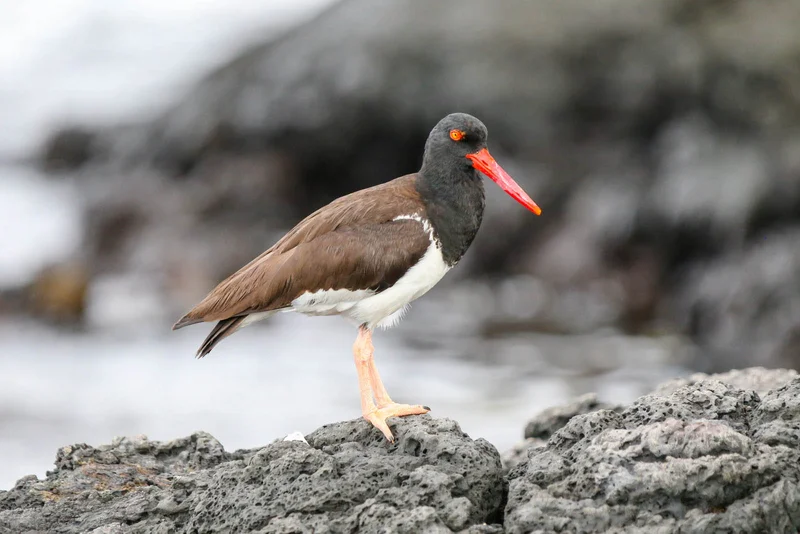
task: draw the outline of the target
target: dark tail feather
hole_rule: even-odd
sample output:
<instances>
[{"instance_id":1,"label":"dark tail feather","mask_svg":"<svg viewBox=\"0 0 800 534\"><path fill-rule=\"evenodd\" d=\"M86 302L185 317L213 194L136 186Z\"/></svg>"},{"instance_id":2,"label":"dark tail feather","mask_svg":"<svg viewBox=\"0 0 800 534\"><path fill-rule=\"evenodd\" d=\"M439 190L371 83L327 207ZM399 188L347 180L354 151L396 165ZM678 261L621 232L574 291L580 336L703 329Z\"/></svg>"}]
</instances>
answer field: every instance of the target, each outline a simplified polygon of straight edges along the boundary
<instances>
[{"instance_id":1,"label":"dark tail feather","mask_svg":"<svg viewBox=\"0 0 800 534\"><path fill-rule=\"evenodd\" d=\"M201 358L208 354L221 340L235 332L247 316L245 315L225 319L218 322L206 338L197 353L197 358Z\"/></svg>"}]
</instances>

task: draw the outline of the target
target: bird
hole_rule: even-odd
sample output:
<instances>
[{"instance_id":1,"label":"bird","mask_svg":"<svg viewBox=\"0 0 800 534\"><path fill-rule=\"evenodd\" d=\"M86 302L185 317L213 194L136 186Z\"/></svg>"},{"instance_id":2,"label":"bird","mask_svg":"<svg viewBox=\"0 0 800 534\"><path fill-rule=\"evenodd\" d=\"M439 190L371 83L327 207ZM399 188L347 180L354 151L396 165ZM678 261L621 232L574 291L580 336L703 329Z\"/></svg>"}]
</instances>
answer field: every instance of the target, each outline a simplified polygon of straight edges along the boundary
<instances>
[{"instance_id":1,"label":"bird","mask_svg":"<svg viewBox=\"0 0 800 534\"><path fill-rule=\"evenodd\" d=\"M267 250L218 284L206 297L174 324L173 330L203 322L217 322L196 353L201 359L223 340L244 327L277 313L291 311L311 316L339 315L351 321L358 331L353 351L359 386L362 416L381 432L389 442L395 441L386 419L430 412L427 406L395 403L390 397L375 366L372 334L376 327L391 327L399 321L411 303L429 291L458 263L473 242L484 215L485 197L482 175L489 178L524 207L539 216L542 210L495 160L487 147L488 130L480 120L466 113L450 113L432 128L425 143L420 171L339 197L306 217Z\"/></svg>"}]
</instances>

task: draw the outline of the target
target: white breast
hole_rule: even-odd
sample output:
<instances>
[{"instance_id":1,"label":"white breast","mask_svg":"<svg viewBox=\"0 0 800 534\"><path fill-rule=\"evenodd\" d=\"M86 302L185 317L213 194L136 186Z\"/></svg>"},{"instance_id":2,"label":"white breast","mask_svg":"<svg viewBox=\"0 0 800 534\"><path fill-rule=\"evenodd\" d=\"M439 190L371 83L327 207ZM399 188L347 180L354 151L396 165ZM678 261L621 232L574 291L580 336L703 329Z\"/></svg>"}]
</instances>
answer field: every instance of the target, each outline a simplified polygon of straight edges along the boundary
<instances>
[{"instance_id":1,"label":"white breast","mask_svg":"<svg viewBox=\"0 0 800 534\"><path fill-rule=\"evenodd\" d=\"M445 262L441 252L441 247L433 234L433 229L428 221L416 214L398 216L393 220L401 220L406 219L418 221L429 236L430 244L422 258L413 266L391 287L380 293L371 296L360 301L347 311L344 315L360 324L367 323L369 327L379 326L384 327L391 327L400 319L410 303L424 294L437 284L450 268Z\"/></svg>"}]
</instances>

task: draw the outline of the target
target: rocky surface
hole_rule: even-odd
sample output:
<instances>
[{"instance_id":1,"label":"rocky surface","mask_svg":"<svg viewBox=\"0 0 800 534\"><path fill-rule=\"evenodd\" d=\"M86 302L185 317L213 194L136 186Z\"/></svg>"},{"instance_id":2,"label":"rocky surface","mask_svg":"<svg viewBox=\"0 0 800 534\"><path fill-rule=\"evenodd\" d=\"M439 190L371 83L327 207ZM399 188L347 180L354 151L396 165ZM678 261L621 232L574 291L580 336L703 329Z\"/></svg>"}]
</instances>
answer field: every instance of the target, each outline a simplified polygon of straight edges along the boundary
<instances>
[{"instance_id":1,"label":"rocky surface","mask_svg":"<svg viewBox=\"0 0 800 534\"><path fill-rule=\"evenodd\" d=\"M752 390L762 396L773 390L784 386L800 377L797 371L793 369L769 369L761 367L753 367L744 369L735 369L727 372L710 375L703 373L695 373L687 377L674 379L663 383L656 388L653 394L667 396L683 386L691 385L710 380L716 380L740 389Z\"/></svg>"},{"instance_id":2,"label":"rocky surface","mask_svg":"<svg viewBox=\"0 0 800 534\"><path fill-rule=\"evenodd\" d=\"M266 533L347 532L448 532L497 533L499 529L488 524L500 521L505 488L498 452L487 441L469 439L454 422L420 416L398 420L393 426L398 440L391 446L363 420L327 425L303 438L278 441L259 449L227 453L216 439L203 432L165 443L150 441L143 437L118 439L108 446L75 445L59 449L55 470L41 481L32 476L21 479L10 492L0 492L0 532L114 533L145 532L262 532Z\"/></svg>"},{"instance_id":3,"label":"rocky surface","mask_svg":"<svg viewBox=\"0 0 800 534\"><path fill-rule=\"evenodd\" d=\"M800 353L800 244L797 237L800 218L800 83L799 4L793 0L770 0L768 9L751 0L698 3L690 0L510 1L498 10L491 0L446 0L421 6L413 0L343 0L309 22L272 41L258 45L216 69L158 118L106 132L88 132L77 127L54 136L43 150L46 167L77 169L88 207L86 244L80 255L94 279L122 274L151 280L138 290L150 294L170 318L193 303L215 282L255 256L299 218L338 195L417 169L425 136L441 115L457 110L473 113L488 123L493 153L545 209L542 217L531 217L491 187L483 230L455 275L525 274L547 300L515 327L577 334L610 327L629 333L671 332L691 337L702 348L696 369L713 371L754 364L795 365ZM484 307L499 314L502 301Z\"/></svg>"},{"instance_id":4,"label":"rocky surface","mask_svg":"<svg viewBox=\"0 0 800 534\"><path fill-rule=\"evenodd\" d=\"M497 451L487 441L468 438L453 421L422 416L399 419L392 425L398 440L391 446L363 420L331 424L304 437L294 435L258 449L227 452L212 436L201 432L163 444L139 438L120 438L106 446L73 445L60 449L55 468L44 480L25 476L9 492L0 492L0 532L178 533L183 532L451 532L482 533L707 532L786 533L800 529L800 379L794 371L755 368L719 375L690 377L684 385L671 383L625 407L607 408L590 395L538 415L528 427L528 447L520 447L513 470L503 471Z\"/></svg>"},{"instance_id":5,"label":"rocky surface","mask_svg":"<svg viewBox=\"0 0 800 534\"><path fill-rule=\"evenodd\" d=\"M794 371L755 368L707 377L693 376L682 385L672 382L620 411L602 409L574 416L553 432L545 445L531 448L509 475L510 485L504 525L507 532L690 532L790 533L800 529L800 379ZM556 414L547 426L547 417L538 418L539 427L556 428L564 418ZM761 389L763 396L748 387Z\"/></svg>"},{"instance_id":6,"label":"rocky surface","mask_svg":"<svg viewBox=\"0 0 800 534\"><path fill-rule=\"evenodd\" d=\"M552 435L563 427L575 416L600 410L621 410L622 406L613 406L598 400L597 395L592 392L581 396L566 404L552 407L544 410L535 416L526 426L524 432L524 440L513 448L502 455L503 466L507 470L512 469L527 459L528 450L540 446L544 446Z\"/></svg>"},{"instance_id":7,"label":"rocky surface","mask_svg":"<svg viewBox=\"0 0 800 534\"><path fill-rule=\"evenodd\" d=\"M589 393L563 405L545 409L526 425L524 433L525 438L549 439L553 434L564 426L575 416L600 410L618 410L622 408L599 401L596 394Z\"/></svg>"}]
</instances>

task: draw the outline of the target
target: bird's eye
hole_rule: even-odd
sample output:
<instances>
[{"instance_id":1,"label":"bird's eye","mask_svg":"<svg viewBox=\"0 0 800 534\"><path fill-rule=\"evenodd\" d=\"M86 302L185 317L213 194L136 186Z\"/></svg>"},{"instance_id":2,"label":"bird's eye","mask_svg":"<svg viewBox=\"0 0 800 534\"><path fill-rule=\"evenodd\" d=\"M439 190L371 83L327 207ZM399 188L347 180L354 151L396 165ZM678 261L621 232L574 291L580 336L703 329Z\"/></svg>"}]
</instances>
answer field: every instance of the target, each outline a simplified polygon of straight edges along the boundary
<instances>
[{"instance_id":1,"label":"bird's eye","mask_svg":"<svg viewBox=\"0 0 800 534\"><path fill-rule=\"evenodd\" d=\"M466 133L462 131L457 129L452 129L449 133L451 139L455 141L460 141L464 138L465 134Z\"/></svg>"}]
</instances>

